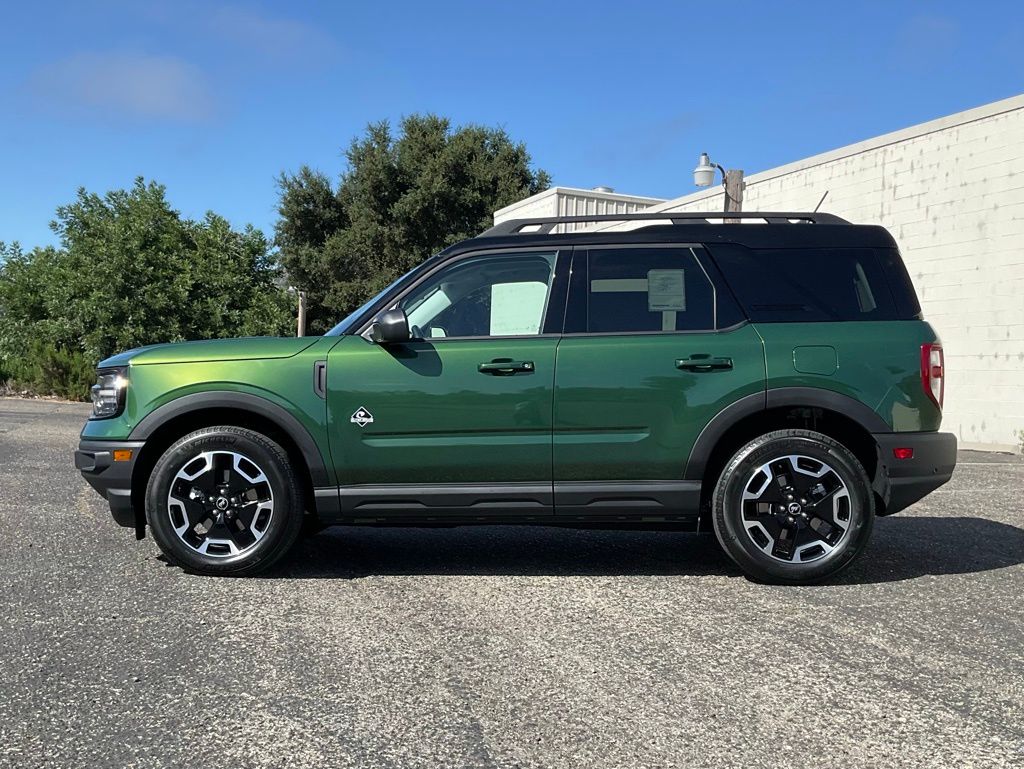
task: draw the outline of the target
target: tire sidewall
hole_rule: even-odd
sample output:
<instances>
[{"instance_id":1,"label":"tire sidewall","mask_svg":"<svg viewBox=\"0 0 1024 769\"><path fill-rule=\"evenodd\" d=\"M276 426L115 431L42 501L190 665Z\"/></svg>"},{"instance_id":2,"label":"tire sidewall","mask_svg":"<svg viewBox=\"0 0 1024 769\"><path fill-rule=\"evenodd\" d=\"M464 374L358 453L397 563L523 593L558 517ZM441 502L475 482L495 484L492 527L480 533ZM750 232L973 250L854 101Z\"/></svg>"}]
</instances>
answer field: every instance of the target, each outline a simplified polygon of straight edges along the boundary
<instances>
[{"instance_id":1,"label":"tire sidewall","mask_svg":"<svg viewBox=\"0 0 1024 769\"><path fill-rule=\"evenodd\" d=\"M262 570L278 559L293 544L302 524L302 508L299 490L283 449L264 436L242 428L216 427L196 431L175 442L158 460L150 476L146 493L146 518L158 546L173 561L186 569L203 574L249 574ZM170 486L178 471L202 452L219 450L236 452L252 460L266 474L274 499L274 510L270 525L263 537L250 549L233 556L219 557L198 553L179 538L170 521L167 502Z\"/></svg>"},{"instance_id":2,"label":"tire sidewall","mask_svg":"<svg viewBox=\"0 0 1024 769\"><path fill-rule=\"evenodd\" d=\"M867 473L850 451L834 440L822 434L804 430L786 430L761 436L740 449L726 467L717 483L712 502L714 529L720 543L733 560L750 576L761 581L795 584L816 582L834 576L850 565L865 548L870 538L874 520L874 499ZM789 454L800 454L826 462L836 470L846 484L850 496L851 528L834 551L824 558L806 563L787 563L773 559L757 547L743 527L740 501L744 489L755 469L771 459Z\"/></svg>"}]
</instances>

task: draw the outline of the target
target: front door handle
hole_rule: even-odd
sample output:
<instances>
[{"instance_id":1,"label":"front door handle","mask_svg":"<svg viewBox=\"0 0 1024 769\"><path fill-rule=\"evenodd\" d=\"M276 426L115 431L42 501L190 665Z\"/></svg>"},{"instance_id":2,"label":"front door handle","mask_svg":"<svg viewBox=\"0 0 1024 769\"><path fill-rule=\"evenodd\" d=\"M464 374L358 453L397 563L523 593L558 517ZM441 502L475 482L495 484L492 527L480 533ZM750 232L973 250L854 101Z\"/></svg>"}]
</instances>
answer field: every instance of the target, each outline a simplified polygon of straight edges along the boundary
<instances>
[{"instance_id":1,"label":"front door handle","mask_svg":"<svg viewBox=\"0 0 1024 769\"><path fill-rule=\"evenodd\" d=\"M480 373L498 376L509 376L517 374L529 374L533 373L535 369L533 361L516 361L509 359L496 359L492 361L478 364L478 370Z\"/></svg>"},{"instance_id":2,"label":"front door handle","mask_svg":"<svg viewBox=\"0 0 1024 769\"><path fill-rule=\"evenodd\" d=\"M714 357L704 354L695 354L688 358L676 360L675 364L676 368L687 371L700 372L707 372L719 370L728 370L733 368L733 362L731 358L725 357Z\"/></svg>"}]
</instances>

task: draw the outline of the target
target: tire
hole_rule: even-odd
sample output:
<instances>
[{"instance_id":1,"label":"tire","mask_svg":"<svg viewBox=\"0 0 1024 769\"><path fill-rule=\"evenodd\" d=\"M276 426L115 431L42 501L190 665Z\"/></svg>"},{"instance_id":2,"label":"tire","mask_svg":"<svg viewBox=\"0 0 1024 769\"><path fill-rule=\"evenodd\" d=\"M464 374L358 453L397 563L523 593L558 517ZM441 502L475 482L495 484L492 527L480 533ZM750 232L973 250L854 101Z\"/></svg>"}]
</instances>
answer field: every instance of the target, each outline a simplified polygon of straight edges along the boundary
<instances>
[{"instance_id":1,"label":"tire","mask_svg":"<svg viewBox=\"0 0 1024 769\"><path fill-rule=\"evenodd\" d=\"M726 553L749 577L757 581L780 584L805 584L818 582L834 576L850 565L863 551L869 541L874 521L874 498L866 471L853 454L844 446L830 437L813 431L793 429L767 433L744 446L730 459L718 480L712 499L712 515L715 534Z\"/></svg>"},{"instance_id":2,"label":"tire","mask_svg":"<svg viewBox=\"0 0 1024 769\"><path fill-rule=\"evenodd\" d=\"M301 486L283 448L259 432L232 426L218 426L196 430L177 441L159 458L148 481L145 501L147 522L160 549L171 562L191 572L208 575L249 576L269 568L291 550L303 526L304 510Z\"/></svg>"}]
</instances>

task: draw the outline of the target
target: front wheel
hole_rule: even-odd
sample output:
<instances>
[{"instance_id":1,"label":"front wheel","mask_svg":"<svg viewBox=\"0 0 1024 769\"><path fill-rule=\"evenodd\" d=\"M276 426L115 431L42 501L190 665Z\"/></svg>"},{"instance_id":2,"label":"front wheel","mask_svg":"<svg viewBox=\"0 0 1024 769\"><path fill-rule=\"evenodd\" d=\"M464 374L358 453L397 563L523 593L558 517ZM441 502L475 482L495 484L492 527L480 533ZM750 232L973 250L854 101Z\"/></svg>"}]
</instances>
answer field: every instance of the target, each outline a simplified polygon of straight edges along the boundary
<instances>
[{"instance_id":1,"label":"front wheel","mask_svg":"<svg viewBox=\"0 0 1024 769\"><path fill-rule=\"evenodd\" d=\"M712 512L715 534L726 552L749 576L759 581L795 584L816 582L835 575L852 563L868 544L874 520L874 499L866 472L854 455L840 443L820 433L806 430L781 430L763 435L741 448L726 465L713 493Z\"/></svg>"},{"instance_id":2,"label":"front wheel","mask_svg":"<svg viewBox=\"0 0 1024 769\"><path fill-rule=\"evenodd\" d=\"M269 567L289 551L299 535L304 518L301 489L284 449L261 433L233 426L220 426L198 430L178 440L158 459L148 482L146 494L146 517L158 546L172 562L191 571L211 575L252 575Z\"/></svg>"}]
</instances>

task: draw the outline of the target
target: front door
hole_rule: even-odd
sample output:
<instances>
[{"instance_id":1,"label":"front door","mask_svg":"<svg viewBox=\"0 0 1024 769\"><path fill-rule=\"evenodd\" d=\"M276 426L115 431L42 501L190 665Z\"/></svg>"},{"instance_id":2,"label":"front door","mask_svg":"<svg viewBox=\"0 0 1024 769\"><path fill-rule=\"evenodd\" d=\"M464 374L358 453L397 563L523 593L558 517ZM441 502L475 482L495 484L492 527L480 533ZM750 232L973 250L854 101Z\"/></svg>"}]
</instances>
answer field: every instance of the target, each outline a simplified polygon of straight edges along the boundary
<instances>
[{"instance_id":1,"label":"front door","mask_svg":"<svg viewBox=\"0 0 1024 769\"><path fill-rule=\"evenodd\" d=\"M700 494L700 482L683 480L687 458L701 430L722 408L743 396L765 390L764 348L754 328L742 320L726 291L717 289L700 246L669 246L595 247L575 252L565 334L558 347L553 444L555 505L557 515L695 520Z\"/></svg>"},{"instance_id":2,"label":"front door","mask_svg":"<svg viewBox=\"0 0 1024 769\"><path fill-rule=\"evenodd\" d=\"M445 263L409 289L396 305L406 311L415 340L399 344L378 345L361 336L346 336L330 353L328 363L328 399L332 453L340 483L342 513L359 518L528 515L549 516L552 512L551 427L555 353L559 334L545 332L547 315L560 321L565 296L552 298L558 258L556 251L475 254Z\"/></svg>"}]
</instances>

